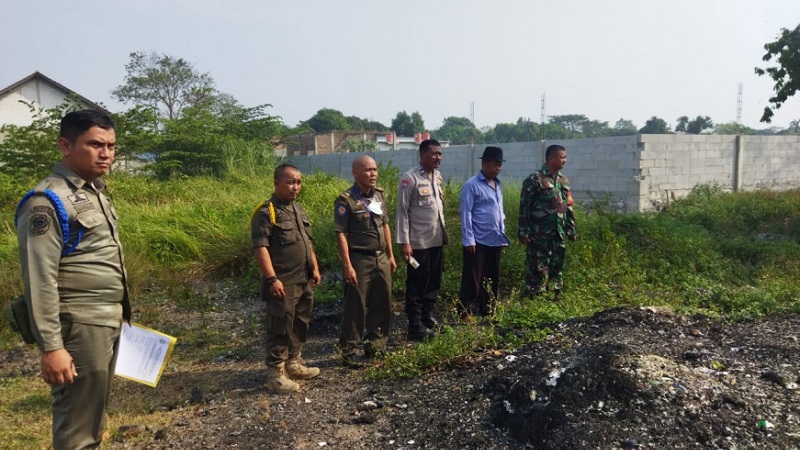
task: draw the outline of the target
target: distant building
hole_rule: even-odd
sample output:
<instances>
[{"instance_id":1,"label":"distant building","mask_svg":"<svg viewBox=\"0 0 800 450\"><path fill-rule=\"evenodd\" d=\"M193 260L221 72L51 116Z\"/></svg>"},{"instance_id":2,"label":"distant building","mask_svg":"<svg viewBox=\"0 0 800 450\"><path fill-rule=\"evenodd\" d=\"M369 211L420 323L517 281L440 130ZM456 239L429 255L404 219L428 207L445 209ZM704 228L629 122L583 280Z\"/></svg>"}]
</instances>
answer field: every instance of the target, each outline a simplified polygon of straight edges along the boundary
<instances>
[{"instance_id":1,"label":"distant building","mask_svg":"<svg viewBox=\"0 0 800 450\"><path fill-rule=\"evenodd\" d=\"M327 133L316 133L310 132L288 137L284 142L285 151L284 156L291 156L321 154L330 154L346 151L342 148L345 141L352 141L349 145L351 151L358 151L359 142L363 143L362 147L364 151L385 151L417 149L421 141L430 138L430 133L417 133L412 137L397 136L395 132L391 131L379 132L381 131L348 130L344 131L335 130ZM441 142L442 146L449 146L449 141Z\"/></svg>"},{"instance_id":2,"label":"distant building","mask_svg":"<svg viewBox=\"0 0 800 450\"><path fill-rule=\"evenodd\" d=\"M9 124L24 126L30 125L33 121L35 115L25 103L30 103L45 109L52 109L62 104L69 98L74 98L88 107L106 111L103 107L37 71L30 75L0 90L0 127Z\"/></svg>"}]
</instances>

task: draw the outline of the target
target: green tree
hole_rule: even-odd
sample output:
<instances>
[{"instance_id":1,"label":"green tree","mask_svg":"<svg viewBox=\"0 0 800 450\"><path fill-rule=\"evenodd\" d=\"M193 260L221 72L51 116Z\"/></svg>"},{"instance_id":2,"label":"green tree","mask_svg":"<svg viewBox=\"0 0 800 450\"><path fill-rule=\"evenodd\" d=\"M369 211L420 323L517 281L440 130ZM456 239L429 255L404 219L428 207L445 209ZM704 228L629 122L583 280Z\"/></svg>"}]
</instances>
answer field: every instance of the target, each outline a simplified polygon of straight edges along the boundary
<instances>
[{"instance_id":1,"label":"green tree","mask_svg":"<svg viewBox=\"0 0 800 450\"><path fill-rule=\"evenodd\" d=\"M713 130L713 134L723 135L749 135L754 134L754 130L748 127L734 122L728 123L718 123L714 125Z\"/></svg>"},{"instance_id":2,"label":"green tree","mask_svg":"<svg viewBox=\"0 0 800 450\"><path fill-rule=\"evenodd\" d=\"M411 118L414 128L414 132L425 132L426 130L425 126L424 121L421 115L417 110L411 114Z\"/></svg>"},{"instance_id":3,"label":"green tree","mask_svg":"<svg viewBox=\"0 0 800 450\"><path fill-rule=\"evenodd\" d=\"M387 131L390 129L378 121L374 121L367 119L360 118L356 116L346 116L345 119L347 123L350 130L378 131Z\"/></svg>"},{"instance_id":4,"label":"green tree","mask_svg":"<svg viewBox=\"0 0 800 450\"><path fill-rule=\"evenodd\" d=\"M45 109L33 103L22 102L30 109L33 119L31 125L21 126L8 124L0 127L0 131L5 137L0 143L0 172L20 178L29 178L34 179L44 177L52 171L53 165L62 158L57 146L61 118L68 112L86 108L75 98L67 98L65 102L55 108Z\"/></svg>"},{"instance_id":5,"label":"green tree","mask_svg":"<svg viewBox=\"0 0 800 450\"><path fill-rule=\"evenodd\" d=\"M760 76L767 75L775 82L773 89L776 94L769 99L769 106L766 106L761 118L761 122L770 123L776 109L780 108L784 103L800 89L800 24L793 31L783 28L775 41L765 44L763 48L767 51L761 59L767 63L775 57L777 65L764 68L755 67L755 73Z\"/></svg>"},{"instance_id":6,"label":"green tree","mask_svg":"<svg viewBox=\"0 0 800 450\"><path fill-rule=\"evenodd\" d=\"M516 123L500 123L489 129L484 134L484 138L485 142L499 143L514 142L525 142L539 140L541 135L541 129L539 124L533 122L529 119L519 117Z\"/></svg>"},{"instance_id":7,"label":"green tree","mask_svg":"<svg viewBox=\"0 0 800 450\"><path fill-rule=\"evenodd\" d=\"M308 126L317 133L326 133L335 130L346 130L350 129L348 122L342 112L331 108L324 108L319 110L310 118L301 124Z\"/></svg>"},{"instance_id":8,"label":"green tree","mask_svg":"<svg viewBox=\"0 0 800 450\"><path fill-rule=\"evenodd\" d=\"M669 127L666 121L662 119L655 116L652 116L639 131L639 133L646 134L665 134L669 132Z\"/></svg>"},{"instance_id":9,"label":"green tree","mask_svg":"<svg viewBox=\"0 0 800 450\"><path fill-rule=\"evenodd\" d=\"M139 105L124 112L112 115L115 125L115 132L117 140L116 157L118 162L129 167L129 162L137 160L144 161L148 160L161 143L162 135L159 130L161 122L156 111L149 107Z\"/></svg>"},{"instance_id":10,"label":"green tree","mask_svg":"<svg viewBox=\"0 0 800 450\"><path fill-rule=\"evenodd\" d=\"M185 107L208 107L220 93L215 89L213 80L209 74L199 72L186 60L154 52L147 54L143 52L134 52L129 55L130 59L125 67L126 75L123 84L114 89L111 93L114 98L123 103L148 106L159 112L159 115L168 119L177 119Z\"/></svg>"},{"instance_id":11,"label":"green tree","mask_svg":"<svg viewBox=\"0 0 800 450\"><path fill-rule=\"evenodd\" d=\"M584 125L590 120L585 115L575 114L569 114L567 115L561 115L551 116L549 119L549 123L564 128L570 132L570 137L581 137Z\"/></svg>"},{"instance_id":12,"label":"green tree","mask_svg":"<svg viewBox=\"0 0 800 450\"><path fill-rule=\"evenodd\" d=\"M675 129L676 132L683 132L683 133L687 132L687 128L688 126L689 120L688 116L682 116L677 119L677 121Z\"/></svg>"},{"instance_id":13,"label":"green tree","mask_svg":"<svg viewBox=\"0 0 800 450\"><path fill-rule=\"evenodd\" d=\"M582 137L590 138L591 137L600 137L609 136L613 134L612 129L608 126L608 122L599 121L595 120L588 120L582 124Z\"/></svg>"},{"instance_id":14,"label":"green tree","mask_svg":"<svg viewBox=\"0 0 800 450\"><path fill-rule=\"evenodd\" d=\"M352 152L373 152L378 150L378 147L375 141L351 136L344 139L336 149L337 152L347 153Z\"/></svg>"},{"instance_id":15,"label":"green tree","mask_svg":"<svg viewBox=\"0 0 800 450\"><path fill-rule=\"evenodd\" d=\"M617 136L625 136L634 135L638 134L638 130L634 124L633 121L621 118L615 123L615 124L611 132L612 135Z\"/></svg>"},{"instance_id":16,"label":"green tree","mask_svg":"<svg viewBox=\"0 0 800 450\"><path fill-rule=\"evenodd\" d=\"M789 126L787 130L787 134L796 135L800 135L800 119L796 120L791 121Z\"/></svg>"},{"instance_id":17,"label":"green tree","mask_svg":"<svg viewBox=\"0 0 800 450\"><path fill-rule=\"evenodd\" d=\"M439 140L450 141L451 144L457 145L481 143L484 141L482 133L474 125L468 118L451 116L444 119L441 127L434 131L433 135Z\"/></svg>"},{"instance_id":18,"label":"green tree","mask_svg":"<svg viewBox=\"0 0 800 450\"><path fill-rule=\"evenodd\" d=\"M416 111L409 115L405 110L397 113L394 119L392 120L390 128L396 132L400 136L413 136L416 132L425 132L425 127L424 122L419 112Z\"/></svg>"},{"instance_id":19,"label":"green tree","mask_svg":"<svg viewBox=\"0 0 800 450\"><path fill-rule=\"evenodd\" d=\"M710 117L706 116L697 116L695 119L691 120L686 116L682 116L677 119L675 130L677 132L682 132L690 134L699 134L704 130L713 128L714 124Z\"/></svg>"},{"instance_id":20,"label":"green tree","mask_svg":"<svg viewBox=\"0 0 800 450\"><path fill-rule=\"evenodd\" d=\"M398 112L392 121L390 127L397 135L402 136L412 136L414 133L414 125L410 115L404 111Z\"/></svg>"}]
</instances>

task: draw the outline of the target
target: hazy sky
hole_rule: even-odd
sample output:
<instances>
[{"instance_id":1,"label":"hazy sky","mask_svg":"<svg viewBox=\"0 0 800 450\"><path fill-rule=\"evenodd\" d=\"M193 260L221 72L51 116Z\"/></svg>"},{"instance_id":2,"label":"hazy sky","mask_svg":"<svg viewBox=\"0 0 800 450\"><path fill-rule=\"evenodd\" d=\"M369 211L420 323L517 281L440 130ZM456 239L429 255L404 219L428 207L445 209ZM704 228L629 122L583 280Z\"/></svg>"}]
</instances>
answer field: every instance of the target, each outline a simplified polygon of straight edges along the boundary
<instances>
[{"instance_id":1,"label":"hazy sky","mask_svg":"<svg viewBox=\"0 0 800 450\"><path fill-rule=\"evenodd\" d=\"M247 107L268 102L287 125L295 125L325 107L389 124L398 111L419 111L429 129L438 128L446 116L470 117L470 105L474 101L474 119L478 128L525 118L540 121L542 94L546 94L546 115L581 114L613 124L622 117L641 127L653 115L663 118L674 128L677 116L709 115L717 124L736 120L738 84L743 83L742 123L758 129L769 126L757 122L773 90L769 78L755 76L753 67L762 66L763 44L774 40L781 28L793 29L800 21L800 0L675 0L671 1L523 0L339 0L294 1L252 0L147 0L102 2L83 0L3 0L0 9L0 89L37 70L92 100L105 103L113 112L128 108L112 100L109 92L123 82L129 52L154 51L184 58L214 78L217 89L231 94ZM777 111L772 124L783 127L800 118L800 94Z\"/></svg>"}]
</instances>

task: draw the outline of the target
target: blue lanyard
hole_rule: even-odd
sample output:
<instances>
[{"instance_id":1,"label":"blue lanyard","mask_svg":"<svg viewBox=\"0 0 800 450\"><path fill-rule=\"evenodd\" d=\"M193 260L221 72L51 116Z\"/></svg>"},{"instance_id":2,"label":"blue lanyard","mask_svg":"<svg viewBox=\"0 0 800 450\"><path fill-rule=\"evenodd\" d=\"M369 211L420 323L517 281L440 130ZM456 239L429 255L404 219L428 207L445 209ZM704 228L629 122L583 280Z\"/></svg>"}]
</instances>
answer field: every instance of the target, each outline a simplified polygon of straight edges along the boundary
<instances>
[{"instance_id":1,"label":"blue lanyard","mask_svg":"<svg viewBox=\"0 0 800 450\"><path fill-rule=\"evenodd\" d=\"M374 219L374 214L360 194L357 185L353 184L352 190L366 209L370 215L371 218Z\"/></svg>"}]
</instances>

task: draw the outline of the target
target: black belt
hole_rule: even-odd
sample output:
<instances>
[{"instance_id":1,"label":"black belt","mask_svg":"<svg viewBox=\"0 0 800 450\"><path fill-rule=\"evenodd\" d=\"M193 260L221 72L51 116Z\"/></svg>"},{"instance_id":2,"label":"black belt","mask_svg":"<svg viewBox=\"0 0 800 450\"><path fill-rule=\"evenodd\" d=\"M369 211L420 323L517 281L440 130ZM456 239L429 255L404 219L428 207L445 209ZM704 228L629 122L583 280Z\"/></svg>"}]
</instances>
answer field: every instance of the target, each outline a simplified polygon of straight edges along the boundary
<instances>
[{"instance_id":1,"label":"black belt","mask_svg":"<svg viewBox=\"0 0 800 450\"><path fill-rule=\"evenodd\" d=\"M384 250L369 250L353 249L349 249L350 252L355 253L361 254L369 256L376 257L380 256L384 254Z\"/></svg>"}]
</instances>

